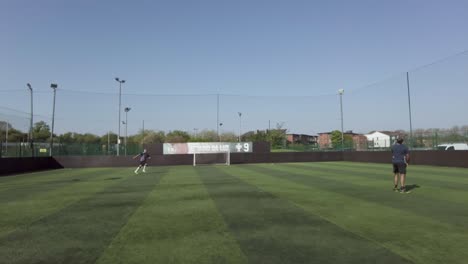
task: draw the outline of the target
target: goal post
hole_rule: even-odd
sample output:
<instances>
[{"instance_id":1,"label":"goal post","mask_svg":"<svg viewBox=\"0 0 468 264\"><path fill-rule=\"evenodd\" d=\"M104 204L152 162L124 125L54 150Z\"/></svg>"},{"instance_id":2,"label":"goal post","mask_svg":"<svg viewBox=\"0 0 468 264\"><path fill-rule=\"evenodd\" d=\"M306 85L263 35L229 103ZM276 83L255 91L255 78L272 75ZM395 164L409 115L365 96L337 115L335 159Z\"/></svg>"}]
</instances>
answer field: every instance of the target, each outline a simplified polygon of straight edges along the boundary
<instances>
[{"instance_id":1,"label":"goal post","mask_svg":"<svg viewBox=\"0 0 468 264\"><path fill-rule=\"evenodd\" d=\"M224 151L215 153L197 152L195 151L193 154L193 166L204 165L230 165L230 151Z\"/></svg>"}]
</instances>

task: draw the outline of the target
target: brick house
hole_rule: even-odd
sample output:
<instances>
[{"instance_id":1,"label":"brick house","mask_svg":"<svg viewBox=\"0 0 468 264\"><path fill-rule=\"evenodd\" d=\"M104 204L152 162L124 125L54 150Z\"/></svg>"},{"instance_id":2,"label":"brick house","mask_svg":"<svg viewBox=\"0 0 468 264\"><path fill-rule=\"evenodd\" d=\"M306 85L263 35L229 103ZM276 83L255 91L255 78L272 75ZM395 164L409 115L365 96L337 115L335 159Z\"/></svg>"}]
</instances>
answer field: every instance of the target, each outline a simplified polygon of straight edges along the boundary
<instances>
[{"instance_id":1,"label":"brick house","mask_svg":"<svg viewBox=\"0 0 468 264\"><path fill-rule=\"evenodd\" d=\"M326 148L331 148L332 146L331 136L331 132L324 132L322 133L318 133L318 144L321 149Z\"/></svg>"},{"instance_id":2,"label":"brick house","mask_svg":"<svg viewBox=\"0 0 468 264\"><path fill-rule=\"evenodd\" d=\"M353 148L357 150L361 150L366 149L367 145L367 140L366 136L362 135L363 134L354 133L351 131L347 131L343 133L345 134L343 135L348 135L352 137L353 143ZM324 132L322 133L318 133L318 144L320 148L333 148L331 137L332 132Z\"/></svg>"},{"instance_id":3,"label":"brick house","mask_svg":"<svg viewBox=\"0 0 468 264\"><path fill-rule=\"evenodd\" d=\"M287 142L290 143L300 144L313 145L317 144L318 136L309 135L303 134L286 134Z\"/></svg>"}]
</instances>

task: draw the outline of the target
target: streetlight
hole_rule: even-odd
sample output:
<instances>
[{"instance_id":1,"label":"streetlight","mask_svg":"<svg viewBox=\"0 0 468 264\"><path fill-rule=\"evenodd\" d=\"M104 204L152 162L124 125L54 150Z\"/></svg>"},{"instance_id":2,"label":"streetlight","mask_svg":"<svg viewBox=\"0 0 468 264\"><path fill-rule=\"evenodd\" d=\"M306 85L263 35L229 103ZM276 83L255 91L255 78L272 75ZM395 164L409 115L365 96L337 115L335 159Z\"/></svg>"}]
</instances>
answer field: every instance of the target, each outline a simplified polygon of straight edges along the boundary
<instances>
[{"instance_id":1,"label":"streetlight","mask_svg":"<svg viewBox=\"0 0 468 264\"><path fill-rule=\"evenodd\" d=\"M124 109L126 117L126 121L122 123L125 123L125 157L127 154L127 135L128 119L128 115L127 117L128 112L132 109L129 107L128 107L124 108Z\"/></svg>"},{"instance_id":2,"label":"streetlight","mask_svg":"<svg viewBox=\"0 0 468 264\"><path fill-rule=\"evenodd\" d=\"M35 155L34 154L33 141L33 91L32 87L30 83L27 83L27 86L30 92L30 126L29 137L31 152L31 156Z\"/></svg>"},{"instance_id":3,"label":"streetlight","mask_svg":"<svg viewBox=\"0 0 468 264\"><path fill-rule=\"evenodd\" d=\"M340 89L338 90L340 97L340 102L341 118L341 143L342 151L344 151L344 137L343 120L343 109L342 100L342 96L344 92L344 89Z\"/></svg>"},{"instance_id":4,"label":"streetlight","mask_svg":"<svg viewBox=\"0 0 468 264\"><path fill-rule=\"evenodd\" d=\"M117 76L115 79L118 83L119 81L119 105L118 122L118 130L117 147L117 156L119 156L120 140L120 132L121 114L121 89L122 83L125 83L125 80L120 80Z\"/></svg>"},{"instance_id":5,"label":"streetlight","mask_svg":"<svg viewBox=\"0 0 468 264\"><path fill-rule=\"evenodd\" d=\"M57 84L52 83L50 87L52 88L54 92L53 101L53 106L52 121L52 125L50 139L50 156L52 156L53 142L54 123L55 108L56 90L58 86Z\"/></svg>"},{"instance_id":6,"label":"streetlight","mask_svg":"<svg viewBox=\"0 0 468 264\"><path fill-rule=\"evenodd\" d=\"M238 142L242 141L241 140L241 119L242 113L240 112L238 112L239 118L239 135Z\"/></svg>"}]
</instances>

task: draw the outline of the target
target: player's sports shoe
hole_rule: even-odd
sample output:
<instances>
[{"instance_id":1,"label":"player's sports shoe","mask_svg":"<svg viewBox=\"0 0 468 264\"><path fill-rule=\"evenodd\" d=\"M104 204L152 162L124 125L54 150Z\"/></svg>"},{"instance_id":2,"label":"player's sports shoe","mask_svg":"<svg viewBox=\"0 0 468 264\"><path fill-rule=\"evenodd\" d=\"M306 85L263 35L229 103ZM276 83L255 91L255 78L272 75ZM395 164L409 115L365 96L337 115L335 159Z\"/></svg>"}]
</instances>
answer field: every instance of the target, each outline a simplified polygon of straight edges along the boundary
<instances>
[{"instance_id":1,"label":"player's sports shoe","mask_svg":"<svg viewBox=\"0 0 468 264\"><path fill-rule=\"evenodd\" d=\"M138 174L138 171L134 171L135 174Z\"/></svg>"},{"instance_id":2,"label":"player's sports shoe","mask_svg":"<svg viewBox=\"0 0 468 264\"><path fill-rule=\"evenodd\" d=\"M145 169L144 171L143 169L143 173L146 173Z\"/></svg>"},{"instance_id":3,"label":"player's sports shoe","mask_svg":"<svg viewBox=\"0 0 468 264\"><path fill-rule=\"evenodd\" d=\"M397 192L401 190L397 187L395 187L394 186L393 191Z\"/></svg>"},{"instance_id":4,"label":"player's sports shoe","mask_svg":"<svg viewBox=\"0 0 468 264\"><path fill-rule=\"evenodd\" d=\"M407 194L411 192L411 191L406 190L406 188L402 188L401 190L400 188L400 193L405 194Z\"/></svg>"}]
</instances>

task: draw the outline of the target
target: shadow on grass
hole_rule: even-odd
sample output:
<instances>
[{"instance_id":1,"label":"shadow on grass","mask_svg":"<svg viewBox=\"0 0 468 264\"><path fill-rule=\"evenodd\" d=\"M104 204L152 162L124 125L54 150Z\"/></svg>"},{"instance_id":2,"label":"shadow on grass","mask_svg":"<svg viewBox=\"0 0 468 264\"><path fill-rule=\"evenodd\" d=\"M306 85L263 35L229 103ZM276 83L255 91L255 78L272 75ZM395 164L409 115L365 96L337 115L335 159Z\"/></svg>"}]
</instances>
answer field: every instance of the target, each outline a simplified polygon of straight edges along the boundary
<instances>
[{"instance_id":1,"label":"shadow on grass","mask_svg":"<svg viewBox=\"0 0 468 264\"><path fill-rule=\"evenodd\" d=\"M120 177L113 177L104 179L105 180L117 180L122 178Z\"/></svg>"},{"instance_id":2,"label":"shadow on grass","mask_svg":"<svg viewBox=\"0 0 468 264\"><path fill-rule=\"evenodd\" d=\"M411 191L417 188L420 188L420 186L416 184L410 184L412 185L407 185L405 186L407 191Z\"/></svg>"}]
</instances>

